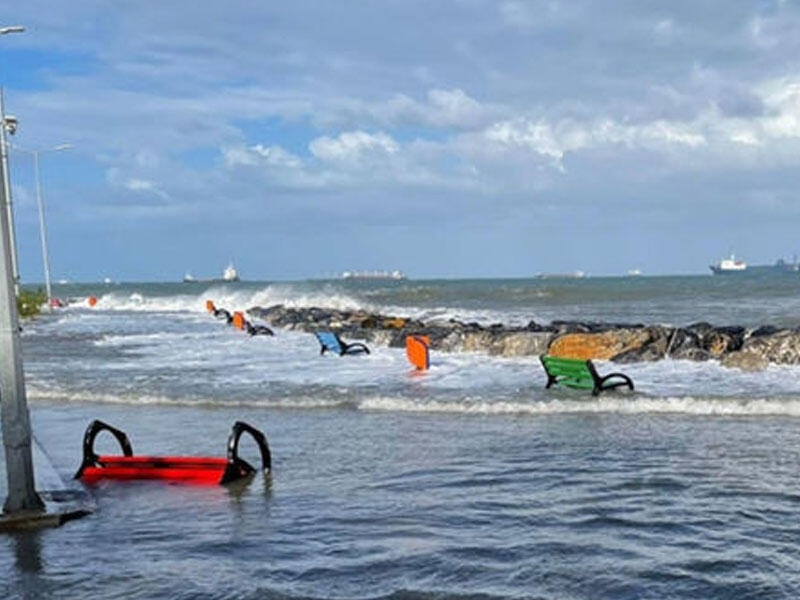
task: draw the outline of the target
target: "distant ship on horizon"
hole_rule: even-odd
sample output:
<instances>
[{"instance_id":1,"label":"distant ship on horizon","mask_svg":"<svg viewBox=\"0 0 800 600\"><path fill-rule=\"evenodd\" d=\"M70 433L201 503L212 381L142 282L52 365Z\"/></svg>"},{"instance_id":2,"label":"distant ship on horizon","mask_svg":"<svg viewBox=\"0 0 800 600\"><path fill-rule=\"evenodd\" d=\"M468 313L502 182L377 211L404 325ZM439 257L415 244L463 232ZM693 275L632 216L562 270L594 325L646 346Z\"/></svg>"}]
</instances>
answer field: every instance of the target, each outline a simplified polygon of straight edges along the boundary
<instances>
[{"instance_id":1,"label":"distant ship on horizon","mask_svg":"<svg viewBox=\"0 0 800 600\"><path fill-rule=\"evenodd\" d=\"M783 258L779 258L774 265L774 268L779 270L792 272L796 272L800 271L800 265L796 256L794 256L791 262L784 260Z\"/></svg>"},{"instance_id":2,"label":"distant ship on horizon","mask_svg":"<svg viewBox=\"0 0 800 600\"><path fill-rule=\"evenodd\" d=\"M199 283L224 282L236 282L240 281L239 275L232 260L227 267L223 270L222 279L196 279L192 274L188 272L184 275L183 280L184 283Z\"/></svg>"},{"instance_id":3,"label":"distant ship on horizon","mask_svg":"<svg viewBox=\"0 0 800 600\"><path fill-rule=\"evenodd\" d=\"M232 260L223 272L223 280L227 282L234 282L239 281L239 277L238 272L235 267Z\"/></svg>"},{"instance_id":4,"label":"distant ship on horizon","mask_svg":"<svg viewBox=\"0 0 800 600\"><path fill-rule=\"evenodd\" d=\"M400 280L406 279L406 275L400 270L387 271L381 270L374 270L372 271L344 271L341 276L342 279L377 279Z\"/></svg>"},{"instance_id":5,"label":"distant ship on horizon","mask_svg":"<svg viewBox=\"0 0 800 600\"><path fill-rule=\"evenodd\" d=\"M581 279L586 277L586 273L581 270L577 270L570 273L537 273L534 277L538 279Z\"/></svg>"},{"instance_id":6,"label":"distant ship on horizon","mask_svg":"<svg viewBox=\"0 0 800 600\"><path fill-rule=\"evenodd\" d=\"M717 264L709 266L713 274L742 274L751 273L755 274L780 273L796 273L800 272L800 264L796 256L790 261L780 258L773 264L757 265L750 265L744 261L736 259L733 253L729 258L720 260Z\"/></svg>"},{"instance_id":7,"label":"distant ship on horizon","mask_svg":"<svg viewBox=\"0 0 800 600\"><path fill-rule=\"evenodd\" d=\"M710 265L710 268L713 274L724 274L741 273L746 271L748 267L747 263L744 261L735 259L735 254L731 253L729 258L721 259L716 265Z\"/></svg>"}]
</instances>

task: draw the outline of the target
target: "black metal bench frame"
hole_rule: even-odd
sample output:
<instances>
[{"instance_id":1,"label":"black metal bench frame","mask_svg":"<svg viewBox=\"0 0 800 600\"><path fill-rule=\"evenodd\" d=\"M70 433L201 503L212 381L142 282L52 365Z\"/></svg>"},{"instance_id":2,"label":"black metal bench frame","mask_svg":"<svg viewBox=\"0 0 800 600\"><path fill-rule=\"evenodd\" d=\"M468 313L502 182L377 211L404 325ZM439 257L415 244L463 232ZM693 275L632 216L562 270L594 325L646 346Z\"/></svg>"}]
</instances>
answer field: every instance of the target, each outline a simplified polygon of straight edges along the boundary
<instances>
[{"instance_id":1,"label":"black metal bench frame","mask_svg":"<svg viewBox=\"0 0 800 600\"><path fill-rule=\"evenodd\" d=\"M369 348L364 343L358 342L347 343L343 341L337 333L329 331L317 332L318 333L329 333L335 338L341 349L338 353L341 356L347 354L364 353L369 354L370 352ZM324 355L326 351L330 350L330 351L335 352L335 350L324 343L317 337L318 340L321 346L320 355Z\"/></svg>"},{"instance_id":2,"label":"black metal bench frame","mask_svg":"<svg viewBox=\"0 0 800 600\"><path fill-rule=\"evenodd\" d=\"M263 473L270 474L272 466L271 454L266 436L256 428L243 421L236 421L233 426L227 442L227 465L219 483L223 485L242 478L257 471L251 464L239 456L238 449L240 438L244 433L248 433L254 440L260 452L262 464L261 469ZM108 431L115 437L121 448L124 457L133 457L132 446L127 435L122 431L100 420L95 420L90 423L85 432L83 440L83 457L81 465L73 477L79 479L86 468L96 466L103 466L100 461L100 457L94 450L95 439L102 431Z\"/></svg>"}]
</instances>

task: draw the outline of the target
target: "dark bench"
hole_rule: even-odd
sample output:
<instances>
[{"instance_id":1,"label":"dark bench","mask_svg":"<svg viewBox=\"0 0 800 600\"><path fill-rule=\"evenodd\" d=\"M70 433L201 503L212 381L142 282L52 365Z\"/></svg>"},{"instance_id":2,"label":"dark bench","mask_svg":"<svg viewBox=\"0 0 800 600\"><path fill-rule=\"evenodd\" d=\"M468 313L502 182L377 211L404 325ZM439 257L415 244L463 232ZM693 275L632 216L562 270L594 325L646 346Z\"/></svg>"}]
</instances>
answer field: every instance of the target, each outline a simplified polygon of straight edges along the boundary
<instances>
[{"instance_id":1,"label":"dark bench","mask_svg":"<svg viewBox=\"0 0 800 600\"><path fill-rule=\"evenodd\" d=\"M347 354L362 353L370 354L369 348L364 344L359 342L349 343L344 342L336 333L329 331L317 331L315 335L321 346L320 354L322 355L327 351L331 351L341 356Z\"/></svg>"},{"instance_id":2,"label":"dark bench","mask_svg":"<svg viewBox=\"0 0 800 600\"><path fill-rule=\"evenodd\" d=\"M613 373L603 376L599 375L591 360L565 358L548 355L542 355L540 358L548 378L546 389L556 384L562 385L573 388L592 390L592 394L596 396L603 391L623 386L627 386L630 390L634 390L634 385L630 377L622 373Z\"/></svg>"}]
</instances>

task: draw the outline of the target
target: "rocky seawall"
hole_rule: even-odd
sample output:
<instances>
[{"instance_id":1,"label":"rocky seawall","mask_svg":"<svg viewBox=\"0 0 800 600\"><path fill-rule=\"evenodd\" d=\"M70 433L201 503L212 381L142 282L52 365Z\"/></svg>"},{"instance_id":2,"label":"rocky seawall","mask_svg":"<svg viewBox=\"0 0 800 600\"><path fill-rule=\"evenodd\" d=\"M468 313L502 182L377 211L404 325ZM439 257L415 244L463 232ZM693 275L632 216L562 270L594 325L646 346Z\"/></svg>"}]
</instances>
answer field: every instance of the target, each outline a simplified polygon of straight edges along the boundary
<instances>
[{"instance_id":1,"label":"rocky seawall","mask_svg":"<svg viewBox=\"0 0 800 600\"><path fill-rule=\"evenodd\" d=\"M475 351L501 356L536 356L547 353L566 357L609 360L621 363L658 360L668 358L701 361L715 359L721 361L723 365L748 370L761 370L770 363L800 365L800 330L770 327L748 328L737 326L721 327L699 322L686 327L671 327L658 325L557 321L546 325L530 321L525 327L512 327L501 324L482 325L475 322L463 322L454 319L424 322L409 318L376 314L365 311L347 311L323 308L297 308L275 305L268 307L254 307L247 311L251 317L261 319L272 326L308 332L327 329L338 332L344 339L355 339L392 347L404 347L406 335L422 334L430 337L432 350L447 352Z\"/></svg>"}]
</instances>

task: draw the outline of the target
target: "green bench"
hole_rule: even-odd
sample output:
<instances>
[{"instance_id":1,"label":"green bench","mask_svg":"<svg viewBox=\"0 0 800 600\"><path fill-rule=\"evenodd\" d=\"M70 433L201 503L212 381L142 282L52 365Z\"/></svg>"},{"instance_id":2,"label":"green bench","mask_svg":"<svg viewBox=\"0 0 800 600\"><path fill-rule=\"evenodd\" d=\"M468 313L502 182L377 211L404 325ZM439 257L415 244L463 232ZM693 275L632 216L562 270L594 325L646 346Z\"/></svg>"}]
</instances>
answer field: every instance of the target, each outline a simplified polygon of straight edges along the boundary
<instances>
[{"instance_id":1,"label":"green bench","mask_svg":"<svg viewBox=\"0 0 800 600\"><path fill-rule=\"evenodd\" d=\"M596 370L591 360L565 358L548 355L541 355L540 358L548 378L546 389L556 384L562 385L573 388L592 390L592 394L596 396L603 391L623 386L627 386L630 390L634 390L633 382L628 376L622 373L612 373L601 377Z\"/></svg>"}]
</instances>

